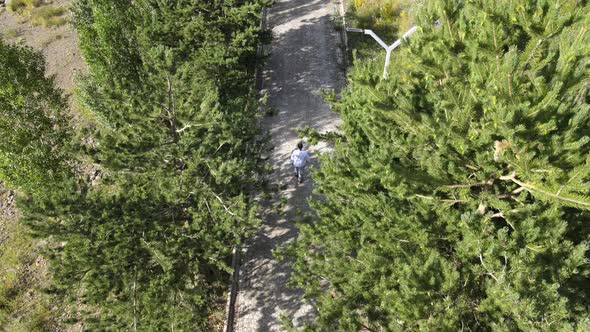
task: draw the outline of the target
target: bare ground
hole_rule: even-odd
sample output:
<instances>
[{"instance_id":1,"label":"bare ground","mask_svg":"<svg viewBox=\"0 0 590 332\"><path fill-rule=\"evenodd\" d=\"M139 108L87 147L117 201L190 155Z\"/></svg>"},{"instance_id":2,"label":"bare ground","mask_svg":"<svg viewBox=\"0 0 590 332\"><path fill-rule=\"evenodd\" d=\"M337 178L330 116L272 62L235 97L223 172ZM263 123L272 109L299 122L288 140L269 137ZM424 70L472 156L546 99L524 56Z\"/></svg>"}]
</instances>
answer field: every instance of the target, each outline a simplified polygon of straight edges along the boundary
<instances>
[{"instance_id":1,"label":"bare ground","mask_svg":"<svg viewBox=\"0 0 590 332\"><path fill-rule=\"evenodd\" d=\"M53 27L33 26L28 18L5 9L0 14L0 33L3 39L9 42L17 42L21 41L30 46L42 52L47 62L47 75L55 75L56 85L68 93L71 93L74 87L74 81L75 73L81 71L85 71L85 65L80 53L77 36L70 24L66 24L58 27ZM62 6L67 8L70 4L71 0L53 0L50 5L57 6Z\"/></svg>"}]
</instances>

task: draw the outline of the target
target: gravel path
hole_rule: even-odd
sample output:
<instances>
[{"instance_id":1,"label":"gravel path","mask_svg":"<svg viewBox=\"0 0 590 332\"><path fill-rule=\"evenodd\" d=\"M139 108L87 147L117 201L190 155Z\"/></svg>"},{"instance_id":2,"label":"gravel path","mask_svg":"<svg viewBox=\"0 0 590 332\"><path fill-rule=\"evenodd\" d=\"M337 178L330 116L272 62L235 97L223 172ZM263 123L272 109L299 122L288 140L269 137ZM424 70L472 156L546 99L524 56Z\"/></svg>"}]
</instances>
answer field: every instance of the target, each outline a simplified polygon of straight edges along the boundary
<instances>
[{"instance_id":1,"label":"gravel path","mask_svg":"<svg viewBox=\"0 0 590 332\"><path fill-rule=\"evenodd\" d=\"M338 43L339 38L329 18L337 13L337 4L329 0L278 0L269 11L268 22L273 31L272 54L263 75L263 88L270 92L269 106L277 108L278 114L266 119L265 126L272 135L271 145L275 147L270 156L274 171L271 181L280 184L281 191L272 199L271 206L277 204L282 198L287 200L282 213L277 213L277 208L267 208L262 217L264 221L258 233L247 241L240 271L239 291L236 304L236 317L235 330L239 332L262 331L279 331L281 327L280 317L282 313L292 320L297 327L314 317L314 308L302 298L302 291L287 286L290 270L290 262L280 262L273 257L272 250L297 236L297 231L292 221L296 216L297 211L308 212L309 208L306 200L311 194L314 184L309 180L297 186L288 159L298 141L296 129L311 126L322 132L335 130L340 123L338 116L331 111L320 95L320 90L338 89L344 85L344 75L339 63L341 58ZM328 151L329 147L322 143L310 148L306 143L306 148L311 152L313 165L318 154Z\"/></svg>"}]
</instances>

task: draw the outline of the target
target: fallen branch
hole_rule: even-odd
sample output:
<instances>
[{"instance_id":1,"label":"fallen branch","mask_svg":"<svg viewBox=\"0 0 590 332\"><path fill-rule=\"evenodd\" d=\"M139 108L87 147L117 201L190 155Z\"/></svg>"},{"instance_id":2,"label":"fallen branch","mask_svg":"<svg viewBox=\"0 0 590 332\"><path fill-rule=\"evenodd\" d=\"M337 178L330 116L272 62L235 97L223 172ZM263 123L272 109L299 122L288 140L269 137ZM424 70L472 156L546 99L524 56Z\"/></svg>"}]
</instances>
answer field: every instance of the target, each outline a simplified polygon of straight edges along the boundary
<instances>
[{"instance_id":1,"label":"fallen branch","mask_svg":"<svg viewBox=\"0 0 590 332\"><path fill-rule=\"evenodd\" d=\"M523 187L519 187L511 192L512 193L496 195L495 197L498 198L502 199L505 198L511 198L525 190L527 190Z\"/></svg>"},{"instance_id":2,"label":"fallen branch","mask_svg":"<svg viewBox=\"0 0 590 332\"><path fill-rule=\"evenodd\" d=\"M213 194L221 204L224 208L230 215L234 216L236 215L232 212L230 210L224 203L222 199L216 194L213 191Z\"/></svg>"},{"instance_id":3,"label":"fallen branch","mask_svg":"<svg viewBox=\"0 0 590 332\"><path fill-rule=\"evenodd\" d=\"M176 133L181 133L187 129L191 128L192 127L198 127L203 125L197 125L189 124L178 130L176 130Z\"/></svg>"},{"instance_id":4,"label":"fallen branch","mask_svg":"<svg viewBox=\"0 0 590 332\"><path fill-rule=\"evenodd\" d=\"M486 274L491 276L496 282L500 282L499 281L495 276L493 273L489 272L489 271L484 262L483 259L481 252L480 253L479 255L480 261L482 265L488 272Z\"/></svg>"},{"instance_id":5,"label":"fallen branch","mask_svg":"<svg viewBox=\"0 0 590 332\"><path fill-rule=\"evenodd\" d=\"M444 186L447 188L452 188L450 189L459 188L468 188L480 186L492 185L493 183L493 179L485 182L482 182L470 184L462 184L450 185Z\"/></svg>"},{"instance_id":6,"label":"fallen branch","mask_svg":"<svg viewBox=\"0 0 590 332\"><path fill-rule=\"evenodd\" d=\"M442 199L439 201L443 202L455 204L456 203L465 203L469 202L467 200L453 199ZM435 198L418 194L417 194L414 196L421 198L430 200L434 200Z\"/></svg>"},{"instance_id":7,"label":"fallen branch","mask_svg":"<svg viewBox=\"0 0 590 332\"><path fill-rule=\"evenodd\" d=\"M516 173L514 172L505 176L501 176L499 180L505 180L503 181L509 180L520 186L533 194L536 192L543 194L555 199L575 204L590 208L590 202L586 202L558 195L560 193L555 194L531 184L520 181L516 178Z\"/></svg>"},{"instance_id":8,"label":"fallen branch","mask_svg":"<svg viewBox=\"0 0 590 332\"><path fill-rule=\"evenodd\" d=\"M491 218L501 218L505 220L507 224L511 226L513 230L517 230L515 228L510 221L506 218L502 212L499 212L492 215L491 214Z\"/></svg>"}]
</instances>

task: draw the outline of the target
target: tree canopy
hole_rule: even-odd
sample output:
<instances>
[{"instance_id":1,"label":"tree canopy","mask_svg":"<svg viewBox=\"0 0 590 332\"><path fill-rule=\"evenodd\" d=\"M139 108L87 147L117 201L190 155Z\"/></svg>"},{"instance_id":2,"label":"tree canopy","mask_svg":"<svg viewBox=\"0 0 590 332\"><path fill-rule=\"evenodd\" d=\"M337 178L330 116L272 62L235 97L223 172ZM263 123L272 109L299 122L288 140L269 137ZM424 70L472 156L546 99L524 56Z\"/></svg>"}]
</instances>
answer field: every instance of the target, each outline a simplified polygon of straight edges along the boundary
<instances>
[{"instance_id":1,"label":"tree canopy","mask_svg":"<svg viewBox=\"0 0 590 332\"><path fill-rule=\"evenodd\" d=\"M8 186L31 192L36 192L68 176L70 168L67 164L66 147L72 138L72 131L69 127L67 108L61 91L55 87L52 77L45 77L45 62L42 54L27 46L8 44L0 39L0 66L2 73L0 80L0 129L2 133L0 141L0 181L4 181Z\"/></svg>"},{"instance_id":2,"label":"tree canopy","mask_svg":"<svg viewBox=\"0 0 590 332\"><path fill-rule=\"evenodd\" d=\"M320 220L300 223L301 237L286 251L296 257L294 280L314 298L320 315L311 328L318 330L372 331L441 330L585 330L589 328L590 278L588 242L590 238L590 119L589 95L590 33L590 6L586 1L430 0L416 10L420 30L397 49L387 81L380 78L381 59L356 62L349 75L350 85L332 106L343 116L343 141L337 145L334 153L323 157L314 177L317 192L326 199L311 203Z\"/></svg>"},{"instance_id":3,"label":"tree canopy","mask_svg":"<svg viewBox=\"0 0 590 332\"><path fill-rule=\"evenodd\" d=\"M83 177L64 181L41 197L24 201L27 221L40 236L52 236L58 244L51 249L53 273L58 287L83 304L83 317L88 327L104 329L163 330L207 330L211 312L224 289L230 269L226 263L232 248L257 225L256 206L247 194L257 182L260 150L256 95L253 77L257 46L262 35L259 26L261 3L257 1L177 1L77 0L73 8L73 20L80 37L80 45L90 73L80 80L77 98L91 125L85 130L89 138L80 151L101 174L95 183Z\"/></svg>"}]
</instances>

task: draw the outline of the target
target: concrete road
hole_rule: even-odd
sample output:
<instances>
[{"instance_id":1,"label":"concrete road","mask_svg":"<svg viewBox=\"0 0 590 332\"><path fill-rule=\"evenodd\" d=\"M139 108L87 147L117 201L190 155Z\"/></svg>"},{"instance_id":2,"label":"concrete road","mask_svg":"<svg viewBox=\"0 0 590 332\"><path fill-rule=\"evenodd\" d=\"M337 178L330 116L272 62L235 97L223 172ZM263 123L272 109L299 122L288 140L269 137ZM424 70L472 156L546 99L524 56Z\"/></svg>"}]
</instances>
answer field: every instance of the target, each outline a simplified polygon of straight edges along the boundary
<instances>
[{"instance_id":1,"label":"concrete road","mask_svg":"<svg viewBox=\"0 0 590 332\"><path fill-rule=\"evenodd\" d=\"M302 290L287 287L290 271L290 262L276 261L271 250L297 237L297 231L292 221L299 211L308 213L309 207L306 200L311 194L313 184L309 177L302 185L297 185L288 158L298 142L296 128L313 127L322 132L335 130L340 123L338 116L330 110L320 95L321 90L338 89L344 85L344 74L340 62L339 37L331 21L331 17L338 14L337 3L332 0L277 0L274 6L269 9L268 24L273 32L271 55L263 74L263 88L270 93L269 106L277 109L279 114L267 118L264 125L271 133L273 150L269 158L274 170L270 180L282 189L273 197L270 206L262 216L263 223L258 233L247 241L240 271L240 289L237 297L235 331L243 332L266 331L279 331L281 326L280 317L283 313L298 326L314 317L314 307L302 299ZM330 151L324 143L312 147L305 145L312 155L312 164L316 163L317 154ZM275 204L282 200L286 202L280 214Z\"/></svg>"}]
</instances>

